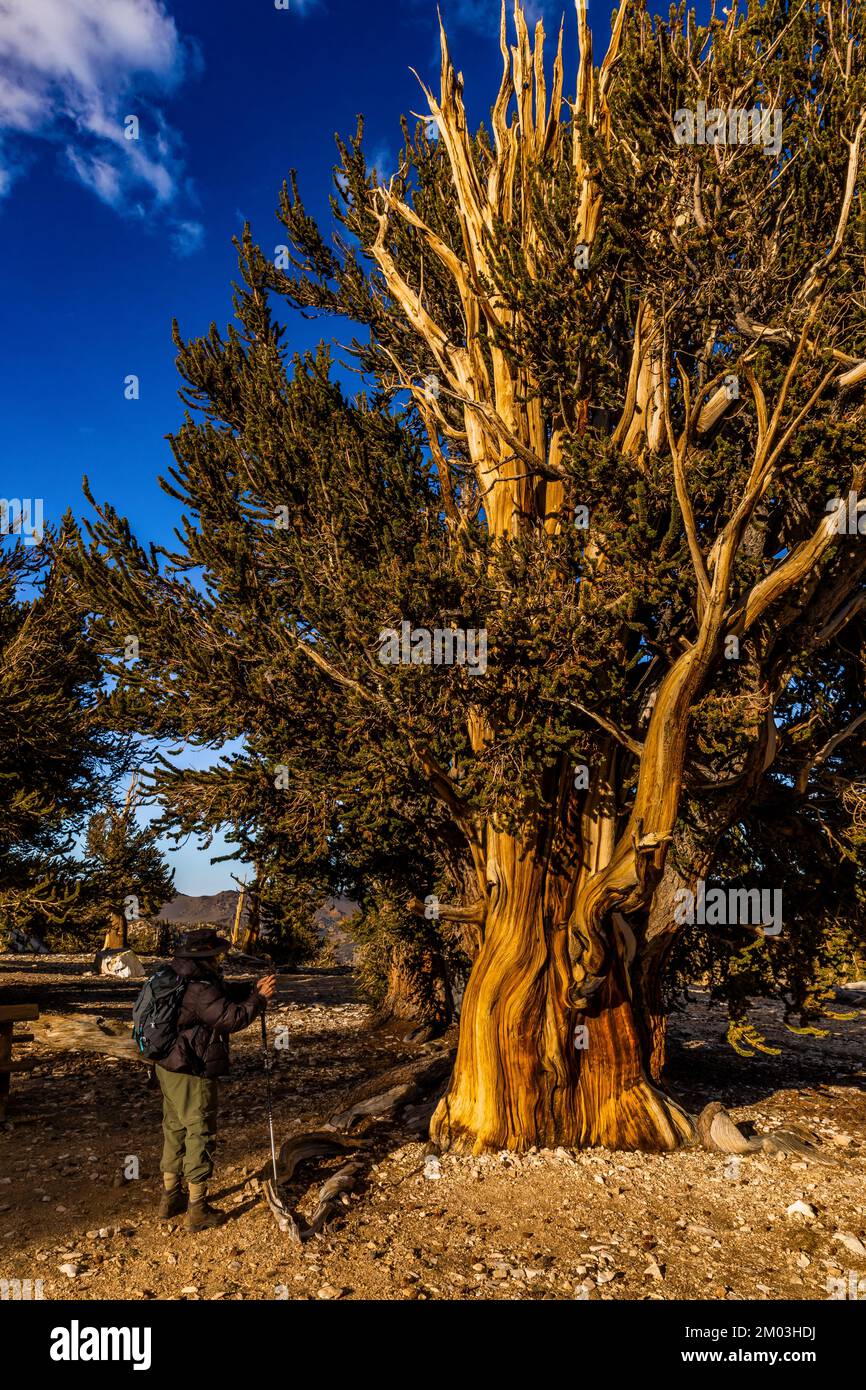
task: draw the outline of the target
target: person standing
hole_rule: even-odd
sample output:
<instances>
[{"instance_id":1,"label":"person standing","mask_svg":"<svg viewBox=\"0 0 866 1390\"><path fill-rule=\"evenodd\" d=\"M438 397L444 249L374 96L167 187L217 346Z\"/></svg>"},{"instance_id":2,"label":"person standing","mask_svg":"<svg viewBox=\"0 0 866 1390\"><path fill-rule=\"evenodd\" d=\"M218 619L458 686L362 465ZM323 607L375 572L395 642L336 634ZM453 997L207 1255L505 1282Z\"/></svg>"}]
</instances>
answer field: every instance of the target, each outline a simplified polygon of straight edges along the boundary
<instances>
[{"instance_id":1,"label":"person standing","mask_svg":"<svg viewBox=\"0 0 866 1390\"><path fill-rule=\"evenodd\" d=\"M222 1224L226 1214L207 1202L207 1185L213 1171L218 1119L217 1080L230 1070L229 1036L248 1027L263 1010L276 991L276 975L263 976L253 985L227 983L217 962L231 944L211 929L199 929L187 933L169 965L186 985L181 999L177 1023L177 1035L170 1051L155 1064L163 1099L163 1148L161 1162L164 1189L158 1210L158 1219L169 1220L186 1210L185 1228L194 1232ZM183 1189L184 1178L188 1187L189 1202Z\"/></svg>"}]
</instances>

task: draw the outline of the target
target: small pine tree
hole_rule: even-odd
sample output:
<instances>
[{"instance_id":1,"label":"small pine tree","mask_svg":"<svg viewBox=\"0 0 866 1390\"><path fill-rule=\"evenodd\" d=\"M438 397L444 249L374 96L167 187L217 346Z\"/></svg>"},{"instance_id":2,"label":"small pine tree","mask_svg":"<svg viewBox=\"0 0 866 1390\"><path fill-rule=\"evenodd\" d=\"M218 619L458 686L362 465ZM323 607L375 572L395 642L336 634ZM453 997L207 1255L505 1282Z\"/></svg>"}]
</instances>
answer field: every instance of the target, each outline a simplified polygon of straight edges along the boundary
<instances>
[{"instance_id":1,"label":"small pine tree","mask_svg":"<svg viewBox=\"0 0 866 1390\"><path fill-rule=\"evenodd\" d=\"M76 915L80 922L90 924L106 924L102 949L124 949L127 945L128 923L157 911L172 894L174 874L167 866L157 842L157 832L154 827L137 825L135 818L136 800L132 785L124 804L112 803L95 813L88 823L85 858L81 871L82 883L81 906Z\"/></svg>"},{"instance_id":2,"label":"small pine tree","mask_svg":"<svg viewBox=\"0 0 866 1390\"><path fill-rule=\"evenodd\" d=\"M88 629L88 610L78 586L62 562L72 534L67 521L57 536L46 533L43 544L30 546L22 541L0 544L0 932L9 940L43 942L51 925L63 923L76 905L80 888L74 852L76 838L83 830L88 816L128 768L131 755L130 742L112 730L102 708L102 665Z\"/></svg>"}]
</instances>

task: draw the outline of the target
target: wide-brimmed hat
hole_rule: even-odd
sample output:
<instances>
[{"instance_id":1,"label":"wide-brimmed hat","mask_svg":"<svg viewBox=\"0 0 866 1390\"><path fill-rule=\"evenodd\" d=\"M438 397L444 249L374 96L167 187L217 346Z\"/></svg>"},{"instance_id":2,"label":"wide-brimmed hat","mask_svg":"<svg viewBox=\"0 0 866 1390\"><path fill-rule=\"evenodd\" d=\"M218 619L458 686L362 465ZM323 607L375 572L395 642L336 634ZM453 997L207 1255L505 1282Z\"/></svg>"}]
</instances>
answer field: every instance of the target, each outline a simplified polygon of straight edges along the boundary
<instances>
[{"instance_id":1,"label":"wide-brimmed hat","mask_svg":"<svg viewBox=\"0 0 866 1390\"><path fill-rule=\"evenodd\" d=\"M209 958L222 954L230 949L230 942L211 929L198 929L186 933L175 951L176 957L189 958Z\"/></svg>"}]
</instances>

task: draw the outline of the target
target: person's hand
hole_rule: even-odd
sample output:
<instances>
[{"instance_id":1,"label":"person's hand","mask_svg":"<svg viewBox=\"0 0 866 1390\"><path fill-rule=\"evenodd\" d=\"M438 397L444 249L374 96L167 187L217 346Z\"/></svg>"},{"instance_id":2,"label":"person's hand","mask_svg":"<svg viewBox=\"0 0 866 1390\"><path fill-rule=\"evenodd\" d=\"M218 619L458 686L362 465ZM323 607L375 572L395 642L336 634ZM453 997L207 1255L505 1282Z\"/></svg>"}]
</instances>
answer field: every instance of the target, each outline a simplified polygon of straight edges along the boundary
<instances>
[{"instance_id":1,"label":"person's hand","mask_svg":"<svg viewBox=\"0 0 866 1390\"><path fill-rule=\"evenodd\" d=\"M276 991L277 983L276 975L272 974L261 978L256 982L256 991L266 999L270 1000L274 995Z\"/></svg>"}]
</instances>

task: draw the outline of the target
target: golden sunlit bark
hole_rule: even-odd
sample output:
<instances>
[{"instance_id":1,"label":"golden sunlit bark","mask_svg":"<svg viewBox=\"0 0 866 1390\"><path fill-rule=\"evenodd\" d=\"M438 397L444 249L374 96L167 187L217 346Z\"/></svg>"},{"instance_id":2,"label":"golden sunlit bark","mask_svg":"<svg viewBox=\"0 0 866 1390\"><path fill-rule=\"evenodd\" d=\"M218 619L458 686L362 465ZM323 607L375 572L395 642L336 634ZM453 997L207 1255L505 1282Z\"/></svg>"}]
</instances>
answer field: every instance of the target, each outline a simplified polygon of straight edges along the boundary
<instances>
[{"instance_id":1,"label":"golden sunlit bark","mask_svg":"<svg viewBox=\"0 0 866 1390\"><path fill-rule=\"evenodd\" d=\"M483 944L463 998L458 1053L451 1085L432 1120L431 1135L440 1146L475 1152L543 1146L584 1146L601 1144L616 1148L663 1150L674 1148L692 1133L689 1118L650 1084L644 1069L640 1036L630 1001L626 967L617 962L585 1015L569 1007L570 972L560 884L546 880L542 861L531 845L521 844L512 836L490 833L491 872L496 874Z\"/></svg>"}]
</instances>

